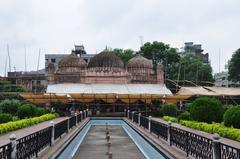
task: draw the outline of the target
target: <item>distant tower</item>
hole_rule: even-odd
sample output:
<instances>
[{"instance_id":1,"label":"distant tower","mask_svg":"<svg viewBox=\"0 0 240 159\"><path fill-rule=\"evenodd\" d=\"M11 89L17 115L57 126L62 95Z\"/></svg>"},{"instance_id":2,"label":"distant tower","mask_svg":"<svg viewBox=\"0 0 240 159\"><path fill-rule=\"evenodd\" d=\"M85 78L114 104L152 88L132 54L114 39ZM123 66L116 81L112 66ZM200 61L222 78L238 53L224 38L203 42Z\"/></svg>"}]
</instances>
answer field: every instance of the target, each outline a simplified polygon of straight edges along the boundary
<instances>
[{"instance_id":1,"label":"distant tower","mask_svg":"<svg viewBox=\"0 0 240 159\"><path fill-rule=\"evenodd\" d=\"M164 84L164 78L163 65L162 64L158 64L157 67L157 83L160 84Z\"/></svg>"},{"instance_id":2,"label":"distant tower","mask_svg":"<svg viewBox=\"0 0 240 159\"><path fill-rule=\"evenodd\" d=\"M75 54L80 56L80 58L82 54L86 54L86 52L83 45L75 45L75 50L72 50L73 54L74 52Z\"/></svg>"},{"instance_id":3,"label":"distant tower","mask_svg":"<svg viewBox=\"0 0 240 159\"><path fill-rule=\"evenodd\" d=\"M54 83L55 79L54 72L55 74L55 67L53 63L49 63L48 66L48 74L47 78L49 83L51 84Z\"/></svg>"}]
</instances>

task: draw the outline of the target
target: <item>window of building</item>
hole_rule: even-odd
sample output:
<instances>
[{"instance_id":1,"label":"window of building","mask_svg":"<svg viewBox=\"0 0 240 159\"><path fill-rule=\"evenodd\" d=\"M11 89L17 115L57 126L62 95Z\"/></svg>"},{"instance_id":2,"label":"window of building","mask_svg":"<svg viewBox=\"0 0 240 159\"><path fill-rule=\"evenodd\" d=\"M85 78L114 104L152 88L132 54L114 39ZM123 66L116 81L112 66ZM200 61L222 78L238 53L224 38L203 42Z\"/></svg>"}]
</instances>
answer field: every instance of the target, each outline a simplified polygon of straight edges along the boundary
<instances>
[{"instance_id":1,"label":"window of building","mask_svg":"<svg viewBox=\"0 0 240 159\"><path fill-rule=\"evenodd\" d=\"M52 58L51 61L53 63L57 62L56 61L56 59Z\"/></svg>"}]
</instances>

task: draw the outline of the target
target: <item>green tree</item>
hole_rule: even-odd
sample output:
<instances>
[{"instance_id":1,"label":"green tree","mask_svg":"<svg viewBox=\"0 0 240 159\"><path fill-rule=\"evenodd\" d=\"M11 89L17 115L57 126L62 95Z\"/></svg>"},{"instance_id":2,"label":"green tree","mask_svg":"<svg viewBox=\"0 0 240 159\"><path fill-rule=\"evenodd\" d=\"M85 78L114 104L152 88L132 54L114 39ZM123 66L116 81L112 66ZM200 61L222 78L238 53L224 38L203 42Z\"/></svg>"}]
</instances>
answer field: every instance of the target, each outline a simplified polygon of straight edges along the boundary
<instances>
[{"instance_id":1,"label":"green tree","mask_svg":"<svg viewBox=\"0 0 240 159\"><path fill-rule=\"evenodd\" d=\"M37 115L37 109L35 105L31 104L24 104L18 108L17 112L17 116L21 119L28 117L33 117Z\"/></svg>"},{"instance_id":2,"label":"green tree","mask_svg":"<svg viewBox=\"0 0 240 159\"><path fill-rule=\"evenodd\" d=\"M240 81L240 68L239 70L240 66L240 48L236 51L235 51L230 60L228 64L229 78L229 80L231 80L235 82L236 82Z\"/></svg>"},{"instance_id":3,"label":"green tree","mask_svg":"<svg viewBox=\"0 0 240 159\"><path fill-rule=\"evenodd\" d=\"M224 114L224 125L228 126L232 126L236 128L240 128L240 106L233 106L229 108Z\"/></svg>"},{"instance_id":4,"label":"green tree","mask_svg":"<svg viewBox=\"0 0 240 159\"><path fill-rule=\"evenodd\" d=\"M125 64L133 57L134 57L134 51L130 49L123 50L123 49L116 48L112 51L119 57L120 57Z\"/></svg>"},{"instance_id":5,"label":"green tree","mask_svg":"<svg viewBox=\"0 0 240 159\"><path fill-rule=\"evenodd\" d=\"M176 49L175 48L171 48L170 45L166 44L165 44L162 42L155 41L151 43L149 42L145 43L140 49L140 51L143 55L145 57L149 59L152 59L154 65L158 64L159 63L163 63L164 67L165 66L168 64L173 65L171 64L179 62L180 57L177 53Z\"/></svg>"},{"instance_id":6,"label":"green tree","mask_svg":"<svg viewBox=\"0 0 240 159\"><path fill-rule=\"evenodd\" d=\"M186 55L182 57L181 57L179 65L180 69L179 74L179 80L186 80L194 82L200 85L205 84L200 82L204 82L208 81L209 82L213 82L212 69L212 67L208 64L204 63L200 58L194 55Z\"/></svg>"},{"instance_id":7,"label":"green tree","mask_svg":"<svg viewBox=\"0 0 240 159\"><path fill-rule=\"evenodd\" d=\"M18 100L12 99L13 100L6 99L0 103L0 113L8 113L14 115L16 114L16 112L20 106L21 104L22 103Z\"/></svg>"},{"instance_id":8,"label":"green tree","mask_svg":"<svg viewBox=\"0 0 240 159\"><path fill-rule=\"evenodd\" d=\"M190 105L190 116L192 119L197 121L210 123L213 122L221 122L223 118L223 114L224 110L222 103L218 100L214 98L202 97L198 98Z\"/></svg>"}]
</instances>

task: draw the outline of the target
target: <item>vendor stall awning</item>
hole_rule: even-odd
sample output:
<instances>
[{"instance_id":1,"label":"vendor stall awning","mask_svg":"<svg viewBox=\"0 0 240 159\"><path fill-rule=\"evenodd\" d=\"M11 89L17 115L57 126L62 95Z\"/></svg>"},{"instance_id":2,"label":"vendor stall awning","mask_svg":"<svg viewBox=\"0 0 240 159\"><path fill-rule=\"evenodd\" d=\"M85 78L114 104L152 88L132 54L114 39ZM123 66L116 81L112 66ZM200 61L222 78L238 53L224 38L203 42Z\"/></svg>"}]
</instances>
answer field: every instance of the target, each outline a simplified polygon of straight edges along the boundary
<instances>
[{"instance_id":1,"label":"vendor stall awning","mask_svg":"<svg viewBox=\"0 0 240 159\"><path fill-rule=\"evenodd\" d=\"M218 87L181 87L179 91L178 90L177 95L184 96L240 96L240 88L234 88Z\"/></svg>"},{"instance_id":2,"label":"vendor stall awning","mask_svg":"<svg viewBox=\"0 0 240 159\"><path fill-rule=\"evenodd\" d=\"M161 84L54 84L52 85L48 85L47 89L47 93L51 93L70 94L76 93L83 94L146 94L165 95L172 95L171 90L167 89L165 85Z\"/></svg>"}]
</instances>

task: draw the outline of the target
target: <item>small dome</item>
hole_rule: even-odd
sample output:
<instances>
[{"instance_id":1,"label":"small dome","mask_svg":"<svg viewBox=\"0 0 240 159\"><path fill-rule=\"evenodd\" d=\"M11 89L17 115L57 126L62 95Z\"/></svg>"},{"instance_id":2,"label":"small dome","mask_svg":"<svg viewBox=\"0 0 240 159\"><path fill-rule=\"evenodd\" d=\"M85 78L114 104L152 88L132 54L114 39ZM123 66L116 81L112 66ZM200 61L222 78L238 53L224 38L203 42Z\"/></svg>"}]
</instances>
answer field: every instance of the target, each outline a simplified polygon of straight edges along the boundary
<instances>
[{"instance_id":1,"label":"small dome","mask_svg":"<svg viewBox=\"0 0 240 159\"><path fill-rule=\"evenodd\" d=\"M124 64L122 60L116 55L112 52L111 52L106 49L105 50L101 52L95 56L91 59L88 65L89 68L98 67L105 67L124 68Z\"/></svg>"},{"instance_id":2,"label":"small dome","mask_svg":"<svg viewBox=\"0 0 240 159\"><path fill-rule=\"evenodd\" d=\"M148 59L144 57L139 54L136 55L136 56L132 58L128 61L127 66L129 68L148 68L152 69L153 67L152 60L148 60Z\"/></svg>"},{"instance_id":3,"label":"small dome","mask_svg":"<svg viewBox=\"0 0 240 159\"><path fill-rule=\"evenodd\" d=\"M58 66L59 68L66 67L86 67L87 65L86 61L80 57L79 57L75 54L71 53L73 54L70 54L69 56L62 58L59 62Z\"/></svg>"}]
</instances>

